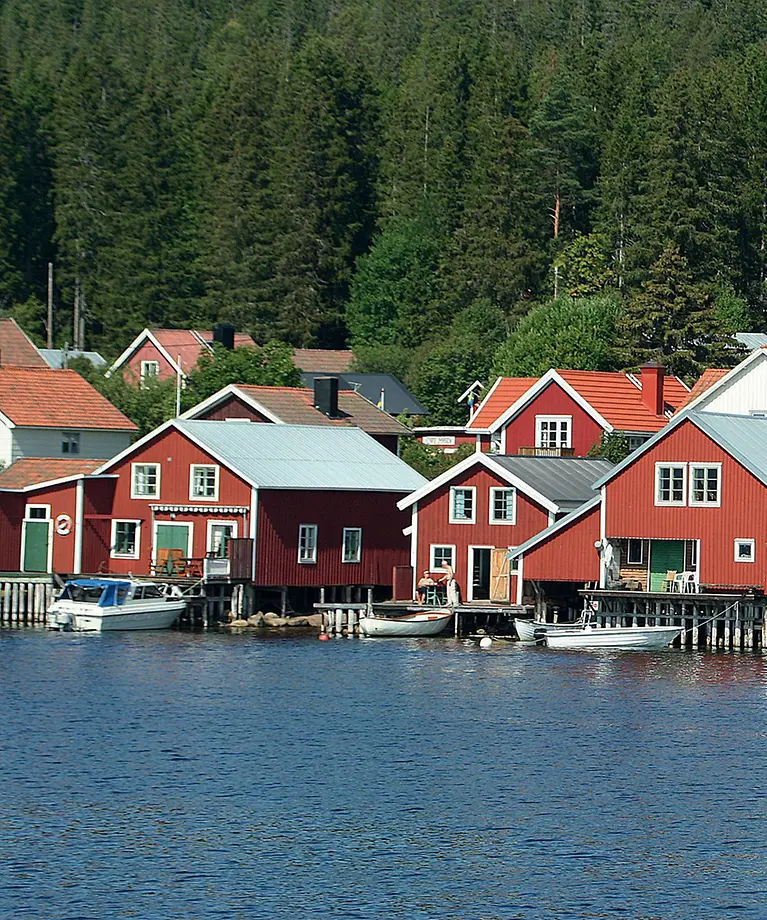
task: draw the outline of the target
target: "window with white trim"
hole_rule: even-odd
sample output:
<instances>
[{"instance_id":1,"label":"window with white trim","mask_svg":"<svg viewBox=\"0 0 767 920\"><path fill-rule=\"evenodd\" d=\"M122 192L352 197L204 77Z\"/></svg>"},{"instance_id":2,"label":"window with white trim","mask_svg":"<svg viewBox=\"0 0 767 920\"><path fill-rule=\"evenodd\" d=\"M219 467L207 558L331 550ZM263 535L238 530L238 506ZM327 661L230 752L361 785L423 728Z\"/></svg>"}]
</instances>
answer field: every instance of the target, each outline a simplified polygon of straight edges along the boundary
<instances>
[{"instance_id":1,"label":"window with white trim","mask_svg":"<svg viewBox=\"0 0 767 920\"><path fill-rule=\"evenodd\" d=\"M299 525L298 548L298 562L302 564L313 564L317 562L317 541L318 529L317 525Z\"/></svg>"},{"instance_id":2,"label":"window with white trim","mask_svg":"<svg viewBox=\"0 0 767 920\"><path fill-rule=\"evenodd\" d=\"M455 569L455 546L439 545L430 545L430 571L439 571L443 566L446 563Z\"/></svg>"},{"instance_id":3,"label":"window with white trim","mask_svg":"<svg viewBox=\"0 0 767 920\"><path fill-rule=\"evenodd\" d=\"M139 558L140 522L135 520L124 520L114 519L112 523L111 556L117 558L128 558L135 559Z\"/></svg>"},{"instance_id":4,"label":"window with white trim","mask_svg":"<svg viewBox=\"0 0 767 920\"><path fill-rule=\"evenodd\" d=\"M516 511L516 489L509 487L499 488L495 487L491 487L489 496L490 514L490 523L514 524Z\"/></svg>"},{"instance_id":5,"label":"window with white trim","mask_svg":"<svg viewBox=\"0 0 767 920\"><path fill-rule=\"evenodd\" d=\"M736 539L734 542L734 560L737 562L747 562L751 563L755 562L755 539Z\"/></svg>"},{"instance_id":6,"label":"window with white trim","mask_svg":"<svg viewBox=\"0 0 767 920\"><path fill-rule=\"evenodd\" d=\"M190 500L218 500L219 484L219 465L190 465Z\"/></svg>"},{"instance_id":7,"label":"window with white trim","mask_svg":"<svg viewBox=\"0 0 767 920\"><path fill-rule=\"evenodd\" d=\"M362 529L358 527L343 528L343 540L342 563L359 563L361 560L361 551Z\"/></svg>"},{"instance_id":8,"label":"window with white trim","mask_svg":"<svg viewBox=\"0 0 767 920\"><path fill-rule=\"evenodd\" d=\"M572 446L572 416L536 416L536 447L543 448L568 448Z\"/></svg>"},{"instance_id":9,"label":"window with white trim","mask_svg":"<svg viewBox=\"0 0 767 920\"><path fill-rule=\"evenodd\" d=\"M450 492L450 523L474 523L475 519L476 503L476 487L451 487Z\"/></svg>"},{"instance_id":10,"label":"window with white trim","mask_svg":"<svg viewBox=\"0 0 767 920\"><path fill-rule=\"evenodd\" d=\"M237 536L237 526L236 522L209 521L207 529L207 551L217 557L222 558L227 556L227 545L229 541Z\"/></svg>"},{"instance_id":11,"label":"window with white trim","mask_svg":"<svg viewBox=\"0 0 767 920\"><path fill-rule=\"evenodd\" d=\"M142 385L146 380L159 377L160 365L158 361L154 360L142 360L140 367L140 377Z\"/></svg>"},{"instance_id":12,"label":"window with white trim","mask_svg":"<svg viewBox=\"0 0 767 920\"><path fill-rule=\"evenodd\" d=\"M154 463L147 464L133 463L132 467L131 490L131 498L159 498L160 490L160 464Z\"/></svg>"},{"instance_id":13,"label":"window with white trim","mask_svg":"<svg viewBox=\"0 0 767 920\"><path fill-rule=\"evenodd\" d=\"M80 451L80 432L62 432L62 454L69 455L79 455Z\"/></svg>"},{"instance_id":14,"label":"window with white trim","mask_svg":"<svg viewBox=\"0 0 767 920\"><path fill-rule=\"evenodd\" d=\"M626 565L643 565L645 562L645 541L641 539L631 538L627 540L627 546Z\"/></svg>"},{"instance_id":15,"label":"window with white trim","mask_svg":"<svg viewBox=\"0 0 767 920\"><path fill-rule=\"evenodd\" d=\"M672 464L656 463L655 505L668 505L681 506L686 504L686 464Z\"/></svg>"},{"instance_id":16,"label":"window with white trim","mask_svg":"<svg viewBox=\"0 0 767 920\"><path fill-rule=\"evenodd\" d=\"M27 520L41 520L50 519L51 510L51 506L47 504L43 505L26 505L26 514L25 516Z\"/></svg>"},{"instance_id":17,"label":"window with white trim","mask_svg":"<svg viewBox=\"0 0 767 920\"><path fill-rule=\"evenodd\" d=\"M721 503L721 463L711 464L690 464L689 503L692 506L704 505L719 507Z\"/></svg>"}]
</instances>

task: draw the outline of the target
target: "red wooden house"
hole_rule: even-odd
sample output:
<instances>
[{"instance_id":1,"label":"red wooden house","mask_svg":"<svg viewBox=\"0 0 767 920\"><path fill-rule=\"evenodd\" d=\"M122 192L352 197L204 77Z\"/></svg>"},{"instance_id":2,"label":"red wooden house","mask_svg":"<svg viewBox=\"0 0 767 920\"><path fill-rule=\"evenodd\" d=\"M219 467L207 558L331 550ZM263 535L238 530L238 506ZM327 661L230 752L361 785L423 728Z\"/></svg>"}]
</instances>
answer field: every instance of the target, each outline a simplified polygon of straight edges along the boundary
<instances>
[{"instance_id":1,"label":"red wooden house","mask_svg":"<svg viewBox=\"0 0 767 920\"><path fill-rule=\"evenodd\" d=\"M411 510L411 563L415 581L425 570L437 574L444 562L454 569L462 598L468 602L490 599L495 602L517 603L518 589L515 572L509 574L507 560L508 550L519 545L592 496L592 483L611 467L610 461L567 457L529 457L490 455L478 452L399 502L399 508Z\"/></svg>"}]
</instances>

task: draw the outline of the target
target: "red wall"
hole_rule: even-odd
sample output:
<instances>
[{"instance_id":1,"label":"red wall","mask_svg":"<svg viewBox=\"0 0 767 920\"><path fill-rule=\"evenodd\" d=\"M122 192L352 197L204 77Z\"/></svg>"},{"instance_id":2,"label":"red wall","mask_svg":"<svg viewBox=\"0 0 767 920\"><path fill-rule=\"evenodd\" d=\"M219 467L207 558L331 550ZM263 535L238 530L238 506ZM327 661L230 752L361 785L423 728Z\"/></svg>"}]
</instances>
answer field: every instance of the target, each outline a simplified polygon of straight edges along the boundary
<instances>
[{"instance_id":1,"label":"red wall","mask_svg":"<svg viewBox=\"0 0 767 920\"><path fill-rule=\"evenodd\" d=\"M109 559L110 570L117 573L148 574L152 559L152 516L149 504L162 504L195 505L189 498L190 464L214 464L218 462L175 429L168 429L108 471L119 475L115 488L112 518L141 520L140 559ZM178 512L174 519L169 512L156 512L155 522L193 522L193 558L203 558L207 550L207 520L236 520L238 524L238 537L249 536L249 527L243 515L196 512ZM130 499L131 463L159 463L161 467L160 497L151 499ZM220 505L251 507L251 486L221 466L218 503L209 500L198 502L205 506Z\"/></svg>"},{"instance_id":2,"label":"red wall","mask_svg":"<svg viewBox=\"0 0 767 920\"><path fill-rule=\"evenodd\" d=\"M20 564L22 523L26 501L25 495L17 493L0 493L0 571L9 572L15 572L19 570Z\"/></svg>"},{"instance_id":3,"label":"red wall","mask_svg":"<svg viewBox=\"0 0 767 920\"><path fill-rule=\"evenodd\" d=\"M572 415L572 445L576 456L586 456L590 448L599 442L603 430L557 383L550 383L540 394L506 425L506 454L517 454L520 447L534 447L536 443L536 415Z\"/></svg>"},{"instance_id":4,"label":"red wall","mask_svg":"<svg viewBox=\"0 0 767 920\"><path fill-rule=\"evenodd\" d=\"M535 547L524 555L522 576L523 580L585 582L598 581L600 573L599 554L594 544L600 539L600 508L598 504L594 509L558 532L545 542Z\"/></svg>"},{"instance_id":5,"label":"red wall","mask_svg":"<svg viewBox=\"0 0 767 920\"><path fill-rule=\"evenodd\" d=\"M607 485L606 534L607 538L700 539L699 579L702 584L723 585L763 585L767 583L767 488L687 420ZM655 463L660 461L679 462L722 462L721 508L693 507L655 507ZM738 563L734 561L734 539L756 539L755 563Z\"/></svg>"},{"instance_id":6,"label":"red wall","mask_svg":"<svg viewBox=\"0 0 767 920\"><path fill-rule=\"evenodd\" d=\"M445 446L437 445L424 445L433 447L436 450L451 451L465 444L476 445L476 434L465 434L446 432L445 434L455 438L454 444ZM415 437L419 442L423 443L423 438L430 436L427 434L419 434ZM487 445L489 450L489 440Z\"/></svg>"},{"instance_id":7,"label":"red wall","mask_svg":"<svg viewBox=\"0 0 767 920\"><path fill-rule=\"evenodd\" d=\"M223 401L208 409L199 415L194 417L198 419L211 420L225 420L228 418L239 418L248 419L255 422L269 422L267 418L256 412L254 408L245 403L236 396L230 395Z\"/></svg>"},{"instance_id":8,"label":"red wall","mask_svg":"<svg viewBox=\"0 0 767 920\"><path fill-rule=\"evenodd\" d=\"M409 539L401 531L410 524L410 514L396 509L396 502L402 498L403 494L372 492L319 492L301 491L260 491L258 504L257 561L256 583L263 586L383 585L391 587L393 567L409 564ZM316 564L298 564L298 532L300 524L316 524L318 528L318 560ZM362 550L360 563L341 563L343 527L362 527Z\"/></svg>"},{"instance_id":9,"label":"red wall","mask_svg":"<svg viewBox=\"0 0 767 920\"><path fill-rule=\"evenodd\" d=\"M462 598L466 598L469 580L468 563L468 549L470 545L501 547L517 546L549 525L548 512L518 491L515 525L489 524L489 488L494 487L508 487L508 483L483 468L473 467L419 502L417 533L418 542L416 571L418 576L425 570L430 568L430 548L431 544L456 546L456 577ZM476 486L476 524L449 524L450 490L451 486Z\"/></svg>"},{"instance_id":10,"label":"red wall","mask_svg":"<svg viewBox=\"0 0 767 920\"><path fill-rule=\"evenodd\" d=\"M142 361L157 361L159 364L159 372L158 379L164 379L175 378L175 371L167 360L151 341L146 341L136 350L123 367L123 372L126 378L133 377L136 381L140 380L141 364Z\"/></svg>"}]
</instances>

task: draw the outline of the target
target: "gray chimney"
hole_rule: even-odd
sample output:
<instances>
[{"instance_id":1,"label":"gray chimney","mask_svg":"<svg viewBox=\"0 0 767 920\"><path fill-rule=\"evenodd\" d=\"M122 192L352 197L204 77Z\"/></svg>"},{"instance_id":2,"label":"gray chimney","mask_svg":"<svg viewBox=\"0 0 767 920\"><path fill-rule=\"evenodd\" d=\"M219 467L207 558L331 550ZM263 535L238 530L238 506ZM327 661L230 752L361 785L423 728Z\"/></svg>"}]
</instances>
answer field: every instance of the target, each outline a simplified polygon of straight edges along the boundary
<instances>
[{"instance_id":1,"label":"gray chimney","mask_svg":"<svg viewBox=\"0 0 767 920\"><path fill-rule=\"evenodd\" d=\"M222 345L229 350L234 350L234 341L235 331L234 326L228 323L218 323L213 329L213 341Z\"/></svg>"},{"instance_id":2,"label":"gray chimney","mask_svg":"<svg viewBox=\"0 0 767 920\"><path fill-rule=\"evenodd\" d=\"M330 418L334 418L338 417L338 397L339 381L337 377L322 376L314 378L314 407Z\"/></svg>"}]
</instances>

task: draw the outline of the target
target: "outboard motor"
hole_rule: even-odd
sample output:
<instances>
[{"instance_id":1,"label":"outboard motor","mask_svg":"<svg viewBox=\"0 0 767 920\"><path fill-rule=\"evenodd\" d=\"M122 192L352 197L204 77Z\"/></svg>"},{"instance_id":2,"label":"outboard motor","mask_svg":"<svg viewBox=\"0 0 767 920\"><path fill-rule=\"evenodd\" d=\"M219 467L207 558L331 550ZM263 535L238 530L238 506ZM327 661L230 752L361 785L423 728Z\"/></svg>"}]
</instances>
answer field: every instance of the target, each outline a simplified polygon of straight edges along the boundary
<instances>
[{"instance_id":1,"label":"outboard motor","mask_svg":"<svg viewBox=\"0 0 767 920\"><path fill-rule=\"evenodd\" d=\"M68 631L72 630L74 622L73 614L65 611L56 612L55 623L59 631Z\"/></svg>"}]
</instances>

